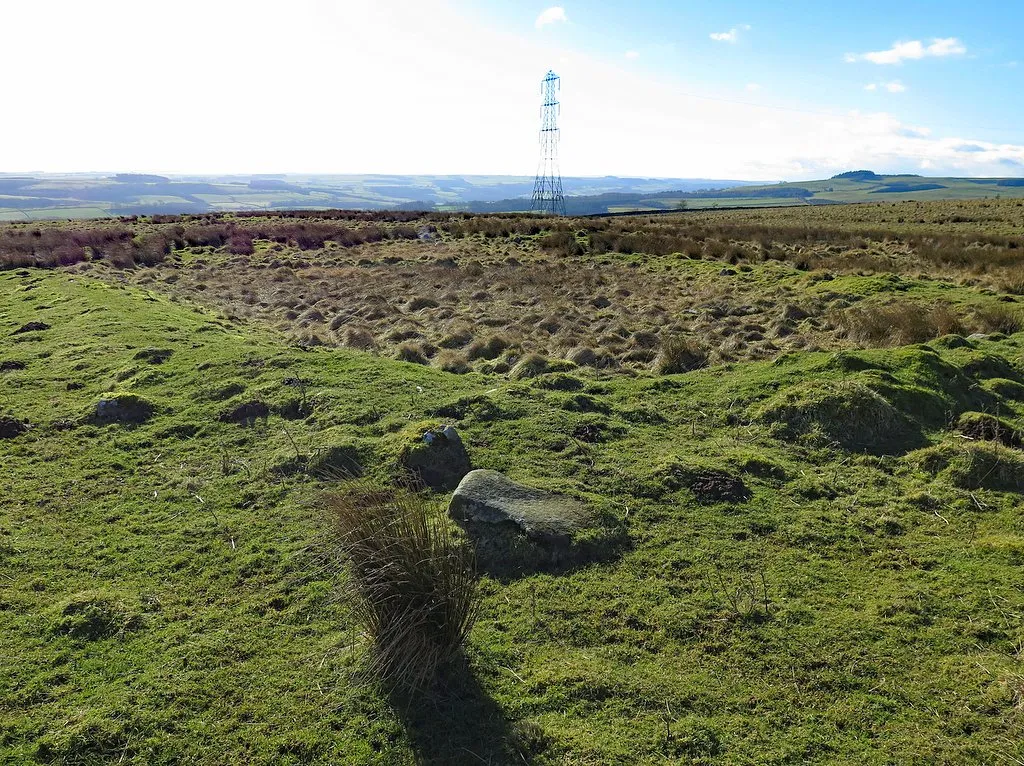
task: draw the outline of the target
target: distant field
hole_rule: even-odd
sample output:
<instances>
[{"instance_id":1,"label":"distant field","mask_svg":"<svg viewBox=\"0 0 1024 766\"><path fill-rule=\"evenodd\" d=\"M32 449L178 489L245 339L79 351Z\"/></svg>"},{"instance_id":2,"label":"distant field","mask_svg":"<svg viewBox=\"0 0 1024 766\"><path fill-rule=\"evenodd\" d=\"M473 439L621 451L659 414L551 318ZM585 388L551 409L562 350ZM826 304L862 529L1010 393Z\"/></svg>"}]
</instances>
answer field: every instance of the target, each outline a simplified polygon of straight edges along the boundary
<instances>
[{"instance_id":1,"label":"distant field","mask_svg":"<svg viewBox=\"0 0 1024 766\"><path fill-rule=\"evenodd\" d=\"M60 176L54 175L35 177L0 174L0 220L26 220L112 216L116 215L193 213L280 209L386 209L403 208L430 209L436 206L453 206L468 210L473 203L529 197L533 187L533 177L497 176L351 176L316 175L167 177L137 174ZM670 188L685 190L731 186L744 182L695 179L566 178L562 180L567 193L580 195L614 193L642 194L663 191Z\"/></svg>"}]
</instances>

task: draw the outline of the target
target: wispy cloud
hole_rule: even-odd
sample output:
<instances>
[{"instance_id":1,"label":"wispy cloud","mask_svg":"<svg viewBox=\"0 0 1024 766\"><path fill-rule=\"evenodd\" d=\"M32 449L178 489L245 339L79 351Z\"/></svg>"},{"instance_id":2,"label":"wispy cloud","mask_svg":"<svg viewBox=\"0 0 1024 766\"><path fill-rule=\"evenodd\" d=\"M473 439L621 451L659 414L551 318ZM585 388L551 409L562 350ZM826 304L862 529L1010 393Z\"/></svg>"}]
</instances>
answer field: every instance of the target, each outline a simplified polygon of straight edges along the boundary
<instances>
[{"instance_id":1,"label":"wispy cloud","mask_svg":"<svg viewBox=\"0 0 1024 766\"><path fill-rule=\"evenodd\" d=\"M633 60L639 58L640 53L634 50L629 50L624 54L625 58Z\"/></svg>"},{"instance_id":2,"label":"wispy cloud","mask_svg":"<svg viewBox=\"0 0 1024 766\"><path fill-rule=\"evenodd\" d=\"M564 8L560 6L553 6L546 9L540 13L535 21L535 27L539 29L552 24L560 22L567 22L568 18Z\"/></svg>"},{"instance_id":3,"label":"wispy cloud","mask_svg":"<svg viewBox=\"0 0 1024 766\"><path fill-rule=\"evenodd\" d=\"M871 91L884 90L890 93L901 93L906 91L907 87L899 80L895 80L887 82L870 83L864 86L864 90Z\"/></svg>"},{"instance_id":4,"label":"wispy cloud","mask_svg":"<svg viewBox=\"0 0 1024 766\"><path fill-rule=\"evenodd\" d=\"M889 65L900 64L906 60L917 60L929 57L942 57L965 54L967 49L957 37L935 38L926 46L920 40L902 41L895 42L889 49L859 54L849 53L845 55L845 62L854 63L864 61L880 65Z\"/></svg>"},{"instance_id":5,"label":"wispy cloud","mask_svg":"<svg viewBox=\"0 0 1024 766\"><path fill-rule=\"evenodd\" d=\"M712 33L709 35L712 40L721 42L736 43L739 38L740 31L748 31L752 28L749 24L745 24L730 29L726 32L722 32Z\"/></svg>"},{"instance_id":6,"label":"wispy cloud","mask_svg":"<svg viewBox=\"0 0 1024 766\"><path fill-rule=\"evenodd\" d=\"M761 84L754 82L746 83L745 90L749 92L755 92L761 90Z\"/></svg>"}]
</instances>

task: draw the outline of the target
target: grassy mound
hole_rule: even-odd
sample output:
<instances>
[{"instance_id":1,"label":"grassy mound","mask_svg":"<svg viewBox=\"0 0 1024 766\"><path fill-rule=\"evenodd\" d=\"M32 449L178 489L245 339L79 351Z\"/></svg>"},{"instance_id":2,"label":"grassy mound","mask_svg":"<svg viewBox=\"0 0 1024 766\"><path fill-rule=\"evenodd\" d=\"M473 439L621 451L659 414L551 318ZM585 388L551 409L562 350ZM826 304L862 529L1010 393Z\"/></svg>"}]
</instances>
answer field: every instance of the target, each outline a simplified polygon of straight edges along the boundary
<instances>
[{"instance_id":1,"label":"grassy mound","mask_svg":"<svg viewBox=\"0 0 1024 766\"><path fill-rule=\"evenodd\" d=\"M819 442L834 442L847 449L881 454L905 451L920 443L923 439L920 428L882 396L857 379L836 381L801 383L783 391L755 412L756 419L772 426L772 432L786 439L804 438Z\"/></svg>"},{"instance_id":2,"label":"grassy mound","mask_svg":"<svg viewBox=\"0 0 1024 766\"><path fill-rule=\"evenodd\" d=\"M906 458L913 464L959 488L971 490L985 489L1018 492L1024 489L1024 453L992 442L946 442L913 453Z\"/></svg>"},{"instance_id":3,"label":"grassy mound","mask_svg":"<svg viewBox=\"0 0 1024 766\"><path fill-rule=\"evenodd\" d=\"M1008 421L987 413L967 412L961 414L956 425L956 431L968 438L974 440L999 442L1005 446L1019 448L1023 445L1021 431Z\"/></svg>"},{"instance_id":4,"label":"grassy mound","mask_svg":"<svg viewBox=\"0 0 1024 766\"><path fill-rule=\"evenodd\" d=\"M122 599L110 593L101 591L90 591L77 594L58 607L51 623L51 630L54 634L84 640L96 640L110 637L136 629L141 626L141 615L130 609Z\"/></svg>"}]
</instances>

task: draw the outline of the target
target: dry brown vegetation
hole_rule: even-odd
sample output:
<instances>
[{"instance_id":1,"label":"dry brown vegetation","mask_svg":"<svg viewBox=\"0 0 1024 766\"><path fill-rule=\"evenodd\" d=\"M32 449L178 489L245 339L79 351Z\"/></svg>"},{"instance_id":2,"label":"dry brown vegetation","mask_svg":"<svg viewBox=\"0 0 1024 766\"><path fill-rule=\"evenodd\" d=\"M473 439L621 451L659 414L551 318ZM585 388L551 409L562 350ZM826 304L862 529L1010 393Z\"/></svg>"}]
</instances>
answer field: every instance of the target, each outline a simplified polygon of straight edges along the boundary
<instances>
[{"instance_id":1,"label":"dry brown vegetation","mask_svg":"<svg viewBox=\"0 0 1024 766\"><path fill-rule=\"evenodd\" d=\"M791 349L917 343L952 332L1014 332L1024 324L1013 296L1024 291L1024 207L1009 201L910 203L567 219L517 215L313 212L273 215L163 217L0 227L0 266L70 266L133 282L216 308L232 318L270 323L302 344L347 346L455 372L478 370L505 373L529 356L533 370L544 360L562 360L597 369L680 371L709 363L771 357ZM935 298L940 283L957 289Z\"/></svg>"}]
</instances>

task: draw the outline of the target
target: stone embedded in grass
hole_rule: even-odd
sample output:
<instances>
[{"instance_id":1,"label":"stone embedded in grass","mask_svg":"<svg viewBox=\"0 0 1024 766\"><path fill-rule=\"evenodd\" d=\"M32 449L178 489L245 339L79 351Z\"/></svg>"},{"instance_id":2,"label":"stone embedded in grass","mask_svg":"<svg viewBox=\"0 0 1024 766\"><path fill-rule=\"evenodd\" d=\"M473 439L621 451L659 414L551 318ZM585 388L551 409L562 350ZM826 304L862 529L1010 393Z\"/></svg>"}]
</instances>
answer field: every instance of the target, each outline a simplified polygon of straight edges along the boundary
<instances>
[{"instance_id":1,"label":"stone embedded in grass","mask_svg":"<svg viewBox=\"0 0 1024 766\"><path fill-rule=\"evenodd\" d=\"M30 321L12 332L13 335L50 329L50 325L44 322L36 321Z\"/></svg>"},{"instance_id":2,"label":"stone embedded in grass","mask_svg":"<svg viewBox=\"0 0 1024 766\"><path fill-rule=\"evenodd\" d=\"M10 416L0 416L0 439L12 439L28 431L30 427L29 423Z\"/></svg>"},{"instance_id":3,"label":"stone embedded in grass","mask_svg":"<svg viewBox=\"0 0 1024 766\"><path fill-rule=\"evenodd\" d=\"M120 393L108 395L102 398L94 405L93 420L99 423L114 423L139 424L144 422L152 417L156 409L154 405L145 398L133 393Z\"/></svg>"},{"instance_id":4,"label":"stone embedded in grass","mask_svg":"<svg viewBox=\"0 0 1024 766\"><path fill-rule=\"evenodd\" d=\"M399 448L398 463L403 474L413 482L435 490L449 490L455 487L471 469L470 459L460 436L452 425L440 425L408 430L406 442Z\"/></svg>"},{"instance_id":5,"label":"stone embedded in grass","mask_svg":"<svg viewBox=\"0 0 1024 766\"><path fill-rule=\"evenodd\" d=\"M499 472L491 470L473 470L464 477L455 491L449 505L449 514L457 520L474 523L499 525L512 524L530 539L537 542L569 545L576 534L597 525L597 516L589 507L575 499L515 482Z\"/></svg>"},{"instance_id":6,"label":"stone embedded in grass","mask_svg":"<svg viewBox=\"0 0 1024 766\"><path fill-rule=\"evenodd\" d=\"M268 406L265 402L258 400L253 400L238 405L221 413L217 418L222 422L229 422L247 426L254 424L257 419L265 420L269 417L270 411Z\"/></svg>"},{"instance_id":7,"label":"stone embedded in grass","mask_svg":"<svg viewBox=\"0 0 1024 766\"><path fill-rule=\"evenodd\" d=\"M5 360L0 363L0 372L6 372L23 370L27 366L25 362L18 360Z\"/></svg>"}]
</instances>

